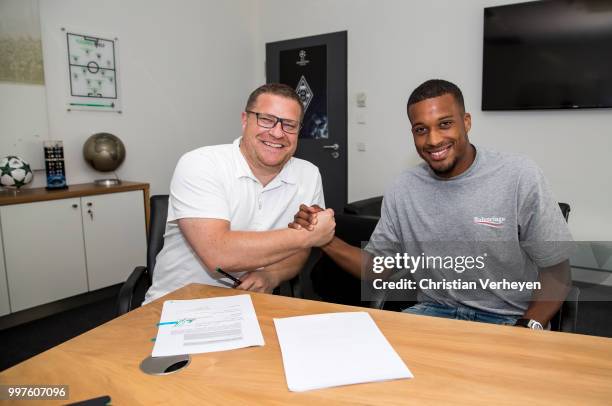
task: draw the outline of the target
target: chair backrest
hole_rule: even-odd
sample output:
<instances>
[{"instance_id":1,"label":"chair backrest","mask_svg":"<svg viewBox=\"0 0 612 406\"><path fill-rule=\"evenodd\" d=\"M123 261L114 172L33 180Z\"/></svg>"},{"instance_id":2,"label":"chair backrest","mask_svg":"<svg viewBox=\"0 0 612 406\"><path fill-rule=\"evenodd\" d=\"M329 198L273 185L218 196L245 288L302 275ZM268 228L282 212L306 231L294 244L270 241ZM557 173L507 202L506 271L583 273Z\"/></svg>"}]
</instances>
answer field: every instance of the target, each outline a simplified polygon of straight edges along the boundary
<instances>
[{"instance_id":1,"label":"chair backrest","mask_svg":"<svg viewBox=\"0 0 612 406\"><path fill-rule=\"evenodd\" d=\"M147 268L150 285L152 282L152 276L156 261L156 257L163 247L164 243L164 236L166 224L168 208L168 195L155 195L150 197L150 226L148 238L147 255Z\"/></svg>"},{"instance_id":2,"label":"chair backrest","mask_svg":"<svg viewBox=\"0 0 612 406\"><path fill-rule=\"evenodd\" d=\"M164 237L168 205L168 195L156 195L150 197L150 214L149 231L147 243L147 262L146 266L137 266L130 275L121 287L117 297L116 306L117 316L120 316L141 305L145 297L146 292L152 284L152 276L157 254L160 252L164 244Z\"/></svg>"},{"instance_id":3,"label":"chair backrest","mask_svg":"<svg viewBox=\"0 0 612 406\"><path fill-rule=\"evenodd\" d=\"M381 215L381 208L383 196L375 196L377 197L370 198L349 203L344 206L344 213L348 214L373 216L380 217Z\"/></svg>"},{"instance_id":4,"label":"chair backrest","mask_svg":"<svg viewBox=\"0 0 612 406\"><path fill-rule=\"evenodd\" d=\"M553 317L550 322L551 326L551 330L574 333L576 329L578 313L578 304L580 291L578 287L572 286L566 298L558 312ZM571 208L569 204L561 202L558 203L564 218L568 221Z\"/></svg>"},{"instance_id":5,"label":"chair backrest","mask_svg":"<svg viewBox=\"0 0 612 406\"><path fill-rule=\"evenodd\" d=\"M561 211L567 223L571 209L569 204L560 202L557 204L559 204Z\"/></svg>"}]
</instances>

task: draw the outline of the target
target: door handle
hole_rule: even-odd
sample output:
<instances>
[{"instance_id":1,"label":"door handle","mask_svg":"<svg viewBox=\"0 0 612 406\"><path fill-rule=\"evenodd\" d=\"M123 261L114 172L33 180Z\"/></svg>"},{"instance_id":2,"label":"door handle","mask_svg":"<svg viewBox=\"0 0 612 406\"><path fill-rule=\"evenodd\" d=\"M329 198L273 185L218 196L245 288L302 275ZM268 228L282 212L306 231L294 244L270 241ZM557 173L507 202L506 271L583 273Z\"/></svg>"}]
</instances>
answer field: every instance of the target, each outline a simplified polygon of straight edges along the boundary
<instances>
[{"instance_id":1,"label":"door handle","mask_svg":"<svg viewBox=\"0 0 612 406\"><path fill-rule=\"evenodd\" d=\"M324 145L323 148L326 149L331 149L335 151L337 151L340 147L338 143L334 143L336 144L328 145Z\"/></svg>"}]
</instances>

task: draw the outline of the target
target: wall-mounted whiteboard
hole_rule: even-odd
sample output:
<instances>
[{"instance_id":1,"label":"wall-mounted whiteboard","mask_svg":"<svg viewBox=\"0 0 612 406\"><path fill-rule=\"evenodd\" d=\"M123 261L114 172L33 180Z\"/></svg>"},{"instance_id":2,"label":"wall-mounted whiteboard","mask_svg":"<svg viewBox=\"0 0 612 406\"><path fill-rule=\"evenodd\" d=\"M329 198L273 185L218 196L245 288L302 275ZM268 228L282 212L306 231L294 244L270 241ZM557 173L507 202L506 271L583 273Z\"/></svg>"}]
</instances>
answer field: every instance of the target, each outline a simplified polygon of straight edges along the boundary
<instances>
[{"instance_id":1,"label":"wall-mounted whiteboard","mask_svg":"<svg viewBox=\"0 0 612 406\"><path fill-rule=\"evenodd\" d=\"M66 37L67 63L67 72L69 76L69 83L67 107L68 111L78 110L99 111L108 111L121 113L118 79L117 48L118 39L114 37L109 37L85 34L69 30L64 29Z\"/></svg>"}]
</instances>

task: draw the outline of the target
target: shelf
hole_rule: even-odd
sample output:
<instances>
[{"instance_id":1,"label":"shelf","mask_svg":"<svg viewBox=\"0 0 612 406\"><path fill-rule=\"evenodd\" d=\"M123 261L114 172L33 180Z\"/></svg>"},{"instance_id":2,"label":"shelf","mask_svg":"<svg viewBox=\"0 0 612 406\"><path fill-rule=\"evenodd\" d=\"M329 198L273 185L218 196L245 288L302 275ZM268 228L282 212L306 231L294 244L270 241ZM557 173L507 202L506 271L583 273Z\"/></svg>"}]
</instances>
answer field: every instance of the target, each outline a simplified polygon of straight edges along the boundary
<instances>
[{"instance_id":1,"label":"shelf","mask_svg":"<svg viewBox=\"0 0 612 406\"><path fill-rule=\"evenodd\" d=\"M149 183L122 181L120 185L102 186L91 183L69 185L67 189L48 190L44 187L36 188L25 188L18 190L6 189L0 192L0 206L14 204L26 203L87 196L138 190L145 190L148 198Z\"/></svg>"}]
</instances>

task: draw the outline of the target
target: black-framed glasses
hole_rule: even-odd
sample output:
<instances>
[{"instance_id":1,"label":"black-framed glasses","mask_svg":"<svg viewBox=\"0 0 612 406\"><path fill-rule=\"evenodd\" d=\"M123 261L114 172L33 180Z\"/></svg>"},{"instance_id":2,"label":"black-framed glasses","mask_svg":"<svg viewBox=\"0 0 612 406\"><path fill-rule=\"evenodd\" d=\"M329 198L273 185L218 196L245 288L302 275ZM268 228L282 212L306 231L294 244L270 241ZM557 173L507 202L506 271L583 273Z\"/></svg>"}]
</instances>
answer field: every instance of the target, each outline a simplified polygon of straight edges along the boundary
<instances>
[{"instance_id":1,"label":"black-framed glasses","mask_svg":"<svg viewBox=\"0 0 612 406\"><path fill-rule=\"evenodd\" d=\"M246 114L247 113L255 114L257 119L257 123L260 127L268 129L272 129L280 122L282 130L287 133L292 134L298 133L302 125L299 121L282 118L269 114L257 112L246 110Z\"/></svg>"}]
</instances>

